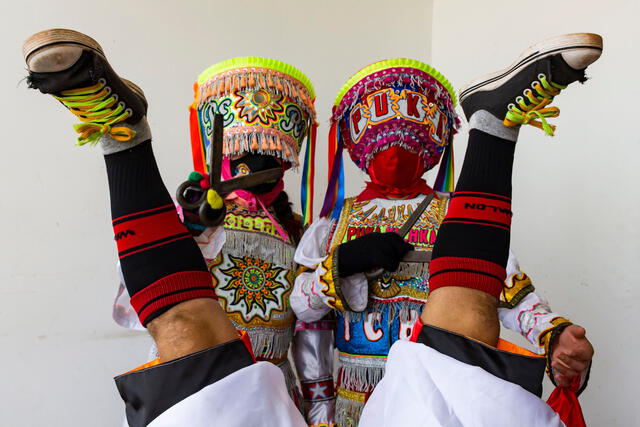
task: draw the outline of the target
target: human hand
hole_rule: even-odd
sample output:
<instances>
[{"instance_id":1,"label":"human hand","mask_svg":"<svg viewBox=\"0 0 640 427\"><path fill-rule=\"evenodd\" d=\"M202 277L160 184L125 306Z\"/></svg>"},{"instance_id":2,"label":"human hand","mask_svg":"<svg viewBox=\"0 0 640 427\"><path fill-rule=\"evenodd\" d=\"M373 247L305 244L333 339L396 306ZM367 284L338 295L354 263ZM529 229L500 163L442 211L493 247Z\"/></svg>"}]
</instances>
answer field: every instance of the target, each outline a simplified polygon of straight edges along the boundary
<instances>
[{"instance_id":1,"label":"human hand","mask_svg":"<svg viewBox=\"0 0 640 427\"><path fill-rule=\"evenodd\" d=\"M569 386L573 378L585 372L589 368L594 353L594 349L590 342L586 337L586 330L578 325L571 325L567 327L557 336L552 344L552 351L551 366L555 381L558 386L565 387Z\"/></svg>"}]
</instances>

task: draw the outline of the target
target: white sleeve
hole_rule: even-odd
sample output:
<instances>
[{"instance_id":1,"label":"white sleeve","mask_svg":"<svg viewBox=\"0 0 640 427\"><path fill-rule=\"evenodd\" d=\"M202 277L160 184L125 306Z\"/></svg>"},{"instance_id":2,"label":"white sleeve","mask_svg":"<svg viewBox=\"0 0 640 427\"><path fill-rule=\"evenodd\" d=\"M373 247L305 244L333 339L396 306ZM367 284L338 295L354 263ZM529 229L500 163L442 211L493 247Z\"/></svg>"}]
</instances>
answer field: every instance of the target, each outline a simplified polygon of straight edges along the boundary
<instances>
[{"instance_id":1,"label":"white sleeve","mask_svg":"<svg viewBox=\"0 0 640 427\"><path fill-rule=\"evenodd\" d=\"M140 323L136 312L130 303L130 297L126 288L120 262L117 262L117 273L119 280L117 293L113 305L112 312L112 316L114 320L118 325L128 329L143 331L146 329Z\"/></svg>"},{"instance_id":2,"label":"white sleeve","mask_svg":"<svg viewBox=\"0 0 640 427\"><path fill-rule=\"evenodd\" d=\"M226 234L223 226L212 228L207 228L199 235L194 238L200 249L205 259L214 259L220 252L226 241Z\"/></svg>"},{"instance_id":3,"label":"white sleeve","mask_svg":"<svg viewBox=\"0 0 640 427\"><path fill-rule=\"evenodd\" d=\"M323 264L328 258L326 247L327 239L334 222L326 218L321 218L310 226L304 234L296 250L294 261L300 266L308 270L300 273L296 278L294 288L290 297L291 306L299 319L305 322L311 322L319 320L331 310L332 306L330 302L336 298L331 294L328 276L332 276L329 267ZM340 280L342 291L352 309L356 311L362 311L367 305L368 284L364 274L360 273Z\"/></svg>"},{"instance_id":4,"label":"white sleeve","mask_svg":"<svg viewBox=\"0 0 640 427\"><path fill-rule=\"evenodd\" d=\"M507 266L507 278L505 282L505 291L501 300L508 303L498 309L499 318L505 327L518 333L535 346L534 350L540 354L544 354L546 350L545 338L552 329L562 324L569 323L569 320L552 311L547 301L535 292L530 278L521 270L517 259L511 250ZM503 297L508 293L509 297Z\"/></svg>"}]
</instances>

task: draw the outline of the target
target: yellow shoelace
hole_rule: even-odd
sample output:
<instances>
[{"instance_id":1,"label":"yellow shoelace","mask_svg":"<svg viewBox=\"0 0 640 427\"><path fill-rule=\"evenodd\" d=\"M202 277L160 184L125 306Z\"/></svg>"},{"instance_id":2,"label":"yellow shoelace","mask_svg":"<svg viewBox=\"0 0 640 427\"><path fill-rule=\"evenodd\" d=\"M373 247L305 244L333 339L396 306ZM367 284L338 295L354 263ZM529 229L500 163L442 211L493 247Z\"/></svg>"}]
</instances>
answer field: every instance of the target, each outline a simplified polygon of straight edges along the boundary
<instances>
[{"instance_id":1,"label":"yellow shoelace","mask_svg":"<svg viewBox=\"0 0 640 427\"><path fill-rule=\"evenodd\" d=\"M82 122L73 126L78 134L78 145L94 144L105 134L118 141L130 141L137 132L124 126L116 127L111 126L121 122L132 116L132 111L124 106L124 102L118 102L118 96L111 93L111 89L107 87L105 79L100 79L98 83L89 87L63 91L55 98L64 104Z\"/></svg>"},{"instance_id":2,"label":"yellow shoelace","mask_svg":"<svg viewBox=\"0 0 640 427\"><path fill-rule=\"evenodd\" d=\"M532 88L536 91L537 95L530 89L526 89L523 93L525 97L519 96L516 99L516 104L509 104L507 113L504 120L504 125L510 127L528 124L543 130L548 135L553 136L556 126L548 124L545 118L558 117L560 113L559 107L547 107L559 93L563 89L568 86L554 83L548 80L544 74L538 74L538 81L532 82Z\"/></svg>"}]
</instances>

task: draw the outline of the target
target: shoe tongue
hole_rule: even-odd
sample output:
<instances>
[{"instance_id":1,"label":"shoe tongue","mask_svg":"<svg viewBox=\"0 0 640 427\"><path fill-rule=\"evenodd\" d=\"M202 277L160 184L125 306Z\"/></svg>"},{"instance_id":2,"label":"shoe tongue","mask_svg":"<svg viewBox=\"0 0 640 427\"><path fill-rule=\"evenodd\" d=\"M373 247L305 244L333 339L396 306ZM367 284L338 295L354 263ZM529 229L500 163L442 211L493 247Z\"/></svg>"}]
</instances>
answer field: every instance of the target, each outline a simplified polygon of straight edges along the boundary
<instances>
[{"instance_id":1,"label":"shoe tongue","mask_svg":"<svg viewBox=\"0 0 640 427\"><path fill-rule=\"evenodd\" d=\"M560 54L551 57L550 63L551 81L557 84L564 85L568 85L576 81L584 82L586 81L585 70L575 70L566 63Z\"/></svg>"},{"instance_id":2,"label":"shoe tongue","mask_svg":"<svg viewBox=\"0 0 640 427\"><path fill-rule=\"evenodd\" d=\"M66 90L87 87L95 84L102 77L104 68L102 62L93 51L84 51L76 63L68 69L62 71L51 73L37 73L31 72L27 79L29 87L37 89L46 94L57 94Z\"/></svg>"}]
</instances>

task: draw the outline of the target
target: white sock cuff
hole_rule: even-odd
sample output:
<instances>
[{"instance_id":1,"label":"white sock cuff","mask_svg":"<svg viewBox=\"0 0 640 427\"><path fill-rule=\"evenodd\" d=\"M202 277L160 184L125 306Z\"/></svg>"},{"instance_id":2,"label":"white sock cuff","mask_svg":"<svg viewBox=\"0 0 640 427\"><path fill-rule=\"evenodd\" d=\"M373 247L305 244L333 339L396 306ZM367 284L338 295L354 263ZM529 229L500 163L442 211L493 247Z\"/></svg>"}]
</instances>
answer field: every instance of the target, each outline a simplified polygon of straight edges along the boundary
<instances>
[{"instance_id":1,"label":"white sock cuff","mask_svg":"<svg viewBox=\"0 0 640 427\"><path fill-rule=\"evenodd\" d=\"M470 129L477 129L494 136L511 141L517 141L520 128L520 126L514 127L506 127L501 120L497 118L487 111L485 110L478 110L473 114L469 120Z\"/></svg>"},{"instance_id":2,"label":"white sock cuff","mask_svg":"<svg viewBox=\"0 0 640 427\"><path fill-rule=\"evenodd\" d=\"M104 156L105 155L115 153L127 149L129 149L147 140L151 139L151 133L146 116L144 116L139 122L134 125L124 122L115 124L114 126L122 127L126 127L135 131L136 135L129 141L124 142L115 140L108 135L103 135L100 140Z\"/></svg>"}]
</instances>

